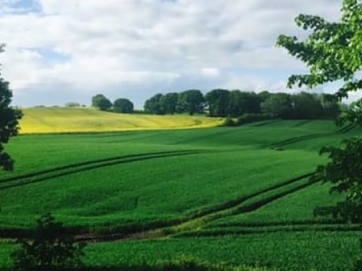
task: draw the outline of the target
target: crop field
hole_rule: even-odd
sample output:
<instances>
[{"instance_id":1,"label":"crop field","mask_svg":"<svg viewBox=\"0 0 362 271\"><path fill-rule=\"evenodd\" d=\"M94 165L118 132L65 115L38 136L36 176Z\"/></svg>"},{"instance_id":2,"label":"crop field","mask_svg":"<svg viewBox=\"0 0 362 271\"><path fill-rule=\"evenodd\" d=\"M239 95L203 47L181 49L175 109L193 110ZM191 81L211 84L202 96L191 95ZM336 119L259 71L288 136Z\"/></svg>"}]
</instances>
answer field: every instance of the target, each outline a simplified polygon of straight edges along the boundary
<instances>
[{"instance_id":1,"label":"crop field","mask_svg":"<svg viewBox=\"0 0 362 271\"><path fill-rule=\"evenodd\" d=\"M169 116L160 116L137 114L124 114L105 112L90 108L63 108L42 107L38 108L29 108L23 109L24 116L21 122L21 134L44 133L58 133L81 132L121 131L134 130L157 129L183 128L210 127L218 125L222 122L222 119L213 119L202 116L191 116L185 115Z\"/></svg>"},{"instance_id":2,"label":"crop field","mask_svg":"<svg viewBox=\"0 0 362 271\"><path fill-rule=\"evenodd\" d=\"M317 165L327 162L326 158L317 154L322 145L336 145L344 138L360 134L361 130L352 126L336 127L332 121L278 121L272 120L236 127L212 127L200 129L164 129L178 126L152 127L147 125L146 130L96 133L55 133L61 130L27 130L23 128L24 134L12 139L6 148L16 161L14 172L2 173L0 180L0 235L0 266L11 267L9 256L14 247L12 238L26 233L34 224L39 215L50 212L72 230L79 239L87 242L85 262L89 267L136 267L145 263L156 266L159 262L187 257L218 264L266 268L268 270L349 270L358 252L360 229L355 225L348 225L326 218L313 217L313 208L337 201L341 196L328 194L329 185L311 182L309 178ZM215 122L205 119L202 125L208 125Z\"/></svg>"}]
</instances>

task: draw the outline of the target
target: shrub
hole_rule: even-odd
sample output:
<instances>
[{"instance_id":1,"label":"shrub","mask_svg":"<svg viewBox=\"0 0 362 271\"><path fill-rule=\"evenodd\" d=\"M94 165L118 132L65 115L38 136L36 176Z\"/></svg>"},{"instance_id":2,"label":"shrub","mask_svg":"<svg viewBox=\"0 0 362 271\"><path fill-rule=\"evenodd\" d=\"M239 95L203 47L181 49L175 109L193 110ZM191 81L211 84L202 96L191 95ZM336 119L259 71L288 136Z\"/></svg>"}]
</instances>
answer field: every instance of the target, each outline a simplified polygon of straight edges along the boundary
<instances>
[{"instance_id":1,"label":"shrub","mask_svg":"<svg viewBox=\"0 0 362 271\"><path fill-rule=\"evenodd\" d=\"M50 214L46 214L37 220L37 224L30 239L20 239L16 241L20 244L20 249L16 251L12 254L15 270L20 271L44 270L48 271L53 270L68 270L72 268L80 267L82 265L81 258L84 254L83 252L84 244L75 243L74 238L60 222L55 222L54 217Z\"/></svg>"},{"instance_id":2,"label":"shrub","mask_svg":"<svg viewBox=\"0 0 362 271\"><path fill-rule=\"evenodd\" d=\"M75 102L67 102L66 104L65 102L65 107L81 107L81 105L79 103Z\"/></svg>"},{"instance_id":3,"label":"shrub","mask_svg":"<svg viewBox=\"0 0 362 271\"><path fill-rule=\"evenodd\" d=\"M225 119L222 125L222 126L226 126L231 127L236 125L235 121L229 116L226 118Z\"/></svg>"}]
</instances>

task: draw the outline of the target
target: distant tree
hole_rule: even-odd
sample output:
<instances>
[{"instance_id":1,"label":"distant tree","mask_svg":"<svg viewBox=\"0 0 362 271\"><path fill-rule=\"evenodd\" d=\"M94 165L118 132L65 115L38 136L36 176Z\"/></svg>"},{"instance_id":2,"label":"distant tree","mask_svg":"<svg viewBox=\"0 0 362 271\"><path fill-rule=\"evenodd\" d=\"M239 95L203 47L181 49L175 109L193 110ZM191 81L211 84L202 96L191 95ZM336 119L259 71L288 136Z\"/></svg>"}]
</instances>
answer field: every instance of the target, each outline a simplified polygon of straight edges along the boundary
<instances>
[{"instance_id":1,"label":"distant tree","mask_svg":"<svg viewBox=\"0 0 362 271\"><path fill-rule=\"evenodd\" d=\"M338 102L338 99L334 96L336 95L328 94L321 94L320 96L320 100L323 110L323 114L324 118L335 119L338 117L341 111L341 106Z\"/></svg>"},{"instance_id":2,"label":"distant tree","mask_svg":"<svg viewBox=\"0 0 362 271\"><path fill-rule=\"evenodd\" d=\"M134 106L132 102L128 99L124 98L120 98L116 100L115 100L113 104L113 109L115 112L124 113L133 113L134 109Z\"/></svg>"},{"instance_id":3,"label":"distant tree","mask_svg":"<svg viewBox=\"0 0 362 271\"><path fill-rule=\"evenodd\" d=\"M163 95L160 93L159 93L149 98L151 99L146 100L144 107L145 112L148 113L161 115L165 113L162 103Z\"/></svg>"},{"instance_id":4,"label":"distant tree","mask_svg":"<svg viewBox=\"0 0 362 271\"><path fill-rule=\"evenodd\" d=\"M260 102L263 102L269 98L272 94L266 90L265 90L261 92L260 92L257 94L260 100Z\"/></svg>"},{"instance_id":5,"label":"distant tree","mask_svg":"<svg viewBox=\"0 0 362 271\"><path fill-rule=\"evenodd\" d=\"M102 111L106 111L110 109L112 106L112 105L111 101L102 94L98 94L92 97L92 106Z\"/></svg>"},{"instance_id":6,"label":"distant tree","mask_svg":"<svg viewBox=\"0 0 362 271\"><path fill-rule=\"evenodd\" d=\"M63 225L62 223L56 222L54 218L50 213L37 220L37 224L32 236L26 240L20 239L17 240L21 247L12 254L12 258L14 262L15 270L22 271L35 271L42 270L46 271L57 270L68 270L72 268L76 268L82 266L81 258L84 254L83 252L84 244L80 244L75 242L74 238Z\"/></svg>"},{"instance_id":7,"label":"distant tree","mask_svg":"<svg viewBox=\"0 0 362 271\"><path fill-rule=\"evenodd\" d=\"M263 113L271 114L273 116L277 118L281 118L286 119L291 118L292 114L292 102L291 95L290 95L286 93L275 93L277 94L273 94L261 104L261 108Z\"/></svg>"},{"instance_id":8,"label":"distant tree","mask_svg":"<svg viewBox=\"0 0 362 271\"><path fill-rule=\"evenodd\" d=\"M178 93L174 93L174 92L172 93L167 93L160 98L161 107L162 107L165 114L172 114L176 113L177 109Z\"/></svg>"},{"instance_id":9,"label":"distant tree","mask_svg":"<svg viewBox=\"0 0 362 271\"><path fill-rule=\"evenodd\" d=\"M228 115L229 115L230 93L228 90L222 89L215 89L205 94L205 101L208 107L209 111L209 116L214 117L224 117Z\"/></svg>"},{"instance_id":10,"label":"distant tree","mask_svg":"<svg viewBox=\"0 0 362 271\"><path fill-rule=\"evenodd\" d=\"M323 108L320 100L318 96L318 95L305 92L300 92L302 93L294 94L292 97L293 111L292 115L293 119L315 119L322 118L323 116Z\"/></svg>"},{"instance_id":11,"label":"distant tree","mask_svg":"<svg viewBox=\"0 0 362 271\"><path fill-rule=\"evenodd\" d=\"M67 102L65 105L65 107L81 107L81 105L79 103L75 102Z\"/></svg>"},{"instance_id":12,"label":"distant tree","mask_svg":"<svg viewBox=\"0 0 362 271\"><path fill-rule=\"evenodd\" d=\"M9 87L9 83L1 77L1 70L0 73L0 169L8 170L12 170L14 161L13 160L8 153L5 152L3 144L8 143L10 137L18 135L19 125L19 120L21 119L22 115L21 111L10 106L12 97L12 92ZM4 45L0 45L0 53L3 52Z\"/></svg>"},{"instance_id":13,"label":"distant tree","mask_svg":"<svg viewBox=\"0 0 362 271\"><path fill-rule=\"evenodd\" d=\"M241 93L240 90L231 90L229 96L229 100L228 111L230 116L232 117L236 117L241 116L244 112L243 106L243 102L242 100L243 98Z\"/></svg>"},{"instance_id":14,"label":"distant tree","mask_svg":"<svg viewBox=\"0 0 362 271\"><path fill-rule=\"evenodd\" d=\"M244 114L248 113L257 114L261 112L261 110L260 106L263 99L253 92L246 92L238 90L234 90L230 92L229 110L229 114L234 117L242 116Z\"/></svg>"},{"instance_id":15,"label":"distant tree","mask_svg":"<svg viewBox=\"0 0 362 271\"><path fill-rule=\"evenodd\" d=\"M242 105L241 105L243 109L243 113L259 113L261 112L261 108L260 107L262 99L255 93L253 92L241 92L241 99Z\"/></svg>"},{"instance_id":16,"label":"distant tree","mask_svg":"<svg viewBox=\"0 0 362 271\"><path fill-rule=\"evenodd\" d=\"M178 110L182 112L186 112L192 115L196 113L202 112L204 109L204 99L203 95L200 90L199 90L191 89L193 90L188 90L183 92L179 94L178 105Z\"/></svg>"}]
</instances>

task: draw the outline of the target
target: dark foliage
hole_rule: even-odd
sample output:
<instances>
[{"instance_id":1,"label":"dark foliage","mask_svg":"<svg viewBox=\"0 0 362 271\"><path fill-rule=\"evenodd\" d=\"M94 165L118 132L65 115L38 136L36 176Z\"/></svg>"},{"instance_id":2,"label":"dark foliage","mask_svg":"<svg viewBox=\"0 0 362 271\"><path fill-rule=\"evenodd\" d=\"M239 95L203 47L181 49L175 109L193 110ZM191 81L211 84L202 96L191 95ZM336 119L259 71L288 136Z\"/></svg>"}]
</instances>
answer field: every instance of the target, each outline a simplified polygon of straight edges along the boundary
<instances>
[{"instance_id":1,"label":"dark foliage","mask_svg":"<svg viewBox=\"0 0 362 271\"><path fill-rule=\"evenodd\" d=\"M113 104L113 109L115 112L124 113L133 113L134 109L134 106L132 102L128 99L124 98L120 98L116 100L115 100Z\"/></svg>"},{"instance_id":2,"label":"dark foliage","mask_svg":"<svg viewBox=\"0 0 362 271\"><path fill-rule=\"evenodd\" d=\"M200 90L199 90L191 89L193 90L188 90L183 92L179 94L178 103L177 107L179 112L184 112L190 114L188 115L193 115L196 113L202 113L204 110L204 99L203 95Z\"/></svg>"},{"instance_id":3,"label":"dark foliage","mask_svg":"<svg viewBox=\"0 0 362 271\"><path fill-rule=\"evenodd\" d=\"M77 268L82 266L81 258L83 255L84 244L80 244L75 242L74 238L60 222L56 222L51 214L46 214L37 220L37 224L32 234L29 238L16 240L20 245L20 249L11 254L14 262L14 267L16 271L29 271L42 270L46 271L53 270L67 270L73 268Z\"/></svg>"},{"instance_id":4,"label":"dark foliage","mask_svg":"<svg viewBox=\"0 0 362 271\"><path fill-rule=\"evenodd\" d=\"M318 181L328 182L333 184L331 192L343 193L345 196L345 200L336 204L331 206L319 207L315 210L315 214L326 216L330 215L334 218L340 218L348 222L358 223L362 224L362 198L361 194L362 188L362 138L357 137L344 140L344 146L340 147L325 147L321 149L321 154L327 153L330 160L326 165L322 165L318 167L315 174L311 179Z\"/></svg>"},{"instance_id":5,"label":"dark foliage","mask_svg":"<svg viewBox=\"0 0 362 271\"><path fill-rule=\"evenodd\" d=\"M112 105L111 101L102 94L98 94L92 97L92 106L102 111L106 111L110 109L112 106Z\"/></svg>"},{"instance_id":6,"label":"dark foliage","mask_svg":"<svg viewBox=\"0 0 362 271\"><path fill-rule=\"evenodd\" d=\"M145 112L152 114L154 114L163 115L165 111L164 110L164 106L162 103L163 94L159 93L149 98L151 99L146 100L144 107Z\"/></svg>"},{"instance_id":7,"label":"dark foliage","mask_svg":"<svg viewBox=\"0 0 362 271\"><path fill-rule=\"evenodd\" d=\"M11 137L17 135L19 129L18 125L22 115L21 111L12 107L11 108L12 92L9 87L9 83L2 78L0 72L0 169L8 170L12 170L14 161L13 160L8 153L5 152L3 144L8 142ZM0 54L3 50L4 45L0 45Z\"/></svg>"}]
</instances>

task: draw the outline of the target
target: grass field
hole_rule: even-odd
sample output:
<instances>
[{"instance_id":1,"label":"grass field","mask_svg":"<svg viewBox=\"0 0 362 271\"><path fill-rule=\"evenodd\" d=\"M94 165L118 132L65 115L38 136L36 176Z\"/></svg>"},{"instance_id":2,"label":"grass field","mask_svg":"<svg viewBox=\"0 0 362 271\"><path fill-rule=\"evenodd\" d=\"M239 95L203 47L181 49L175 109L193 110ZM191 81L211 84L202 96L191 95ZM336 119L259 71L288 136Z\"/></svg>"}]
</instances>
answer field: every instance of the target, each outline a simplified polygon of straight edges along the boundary
<instances>
[{"instance_id":1,"label":"grass field","mask_svg":"<svg viewBox=\"0 0 362 271\"><path fill-rule=\"evenodd\" d=\"M338 144L343 138L360 134L360 130L352 127L338 128L330 121L302 121L267 121L233 128L221 127L198 129L162 129L148 130L151 124L143 131L129 131L106 133L85 133L55 134L59 130L48 127L51 134L24 134L12 139L6 148L16 160L16 169L10 173L3 173L0 179L0 233L5 239L0 244L0 266L10 266L9 253L15 247L8 239L21 234L34 225L35 217L50 211L76 233L94 240L103 240L88 246L85 260L88 266L98 267L137 266L180 257L194 257L216 264L221 262L233 266L258 266L281 270L348 270L358 252L358 228L354 225L345 225L329 219L314 218L313 207L338 200L338 196L328 194L328 186L310 182L308 178L317 165L325 162L326 158L318 155L319 147L329 144ZM202 125L215 125L215 120L205 119ZM146 119L152 117L140 115L134 117ZM168 118L181 118L187 121L185 116Z\"/></svg>"}]
</instances>

